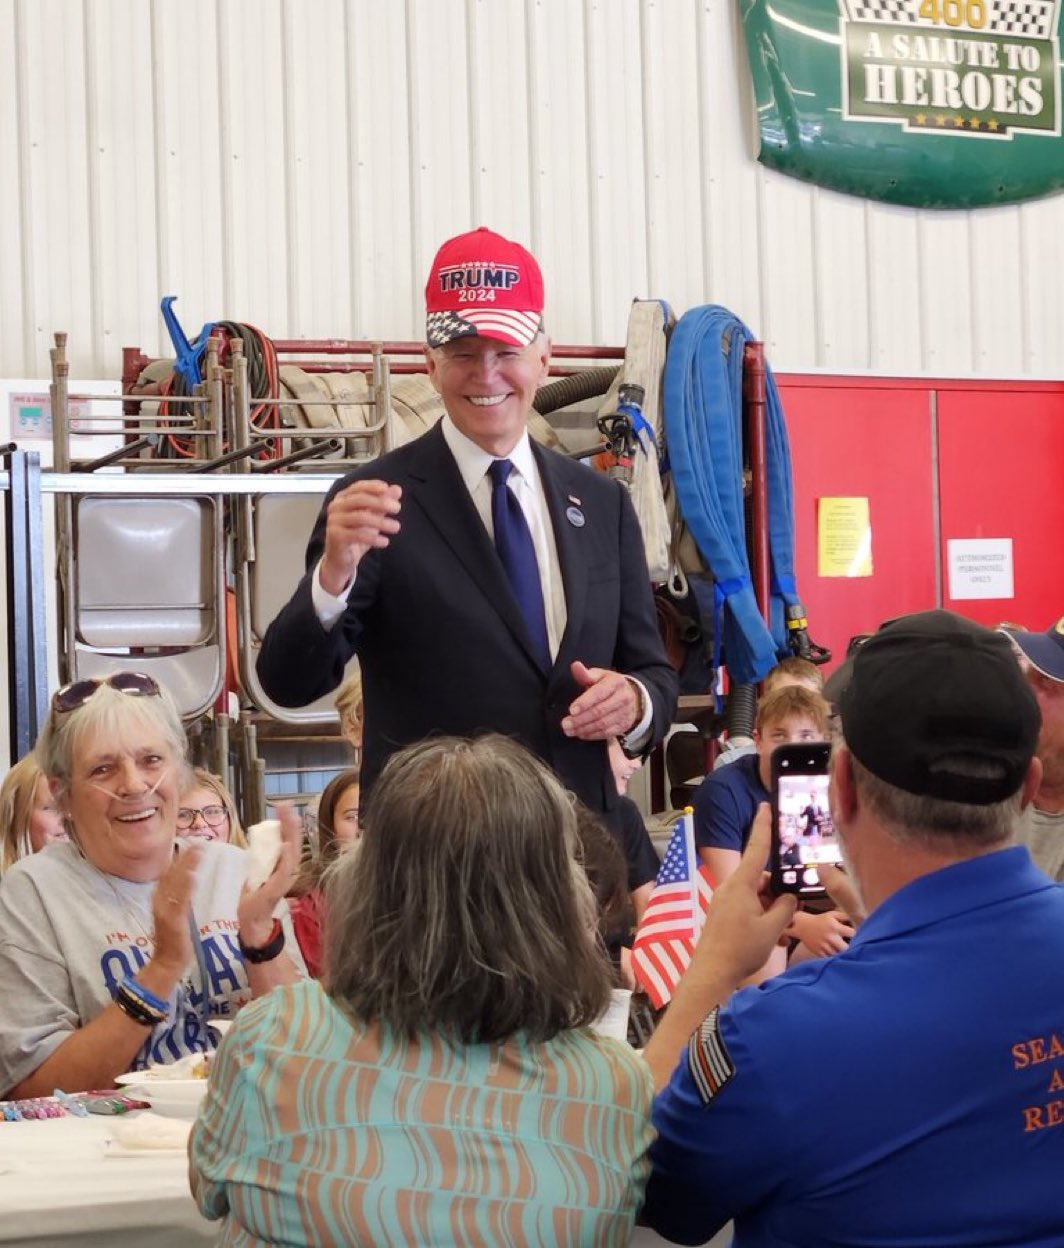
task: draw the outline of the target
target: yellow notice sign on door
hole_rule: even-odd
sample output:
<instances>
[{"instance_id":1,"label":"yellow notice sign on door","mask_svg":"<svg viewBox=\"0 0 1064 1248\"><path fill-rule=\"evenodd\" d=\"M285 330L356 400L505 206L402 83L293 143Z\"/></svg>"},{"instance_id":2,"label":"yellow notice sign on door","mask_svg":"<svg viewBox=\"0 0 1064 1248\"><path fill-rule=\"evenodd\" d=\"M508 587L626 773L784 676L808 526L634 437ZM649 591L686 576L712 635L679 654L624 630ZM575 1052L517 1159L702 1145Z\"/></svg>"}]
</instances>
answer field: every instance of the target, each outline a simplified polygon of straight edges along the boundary
<instances>
[{"instance_id":1,"label":"yellow notice sign on door","mask_svg":"<svg viewBox=\"0 0 1064 1248\"><path fill-rule=\"evenodd\" d=\"M872 546L869 501L867 497L826 497L818 499L818 576L823 577L869 577L873 575Z\"/></svg>"}]
</instances>

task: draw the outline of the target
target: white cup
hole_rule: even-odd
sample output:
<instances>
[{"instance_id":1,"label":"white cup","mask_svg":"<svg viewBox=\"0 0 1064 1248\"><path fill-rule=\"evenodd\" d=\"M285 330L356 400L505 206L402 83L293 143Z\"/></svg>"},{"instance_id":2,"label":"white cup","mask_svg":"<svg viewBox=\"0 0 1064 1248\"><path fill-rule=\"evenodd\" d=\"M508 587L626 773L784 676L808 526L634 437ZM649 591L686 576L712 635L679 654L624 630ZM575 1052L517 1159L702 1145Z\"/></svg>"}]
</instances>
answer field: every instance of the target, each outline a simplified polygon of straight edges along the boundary
<instances>
[{"instance_id":1,"label":"white cup","mask_svg":"<svg viewBox=\"0 0 1064 1248\"><path fill-rule=\"evenodd\" d=\"M610 1004L602 1016L592 1025L592 1029L601 1035L623 1041L627 1040L630 1004L632 993L629 989L612 989Z\"/></svg>"}]
</instances>

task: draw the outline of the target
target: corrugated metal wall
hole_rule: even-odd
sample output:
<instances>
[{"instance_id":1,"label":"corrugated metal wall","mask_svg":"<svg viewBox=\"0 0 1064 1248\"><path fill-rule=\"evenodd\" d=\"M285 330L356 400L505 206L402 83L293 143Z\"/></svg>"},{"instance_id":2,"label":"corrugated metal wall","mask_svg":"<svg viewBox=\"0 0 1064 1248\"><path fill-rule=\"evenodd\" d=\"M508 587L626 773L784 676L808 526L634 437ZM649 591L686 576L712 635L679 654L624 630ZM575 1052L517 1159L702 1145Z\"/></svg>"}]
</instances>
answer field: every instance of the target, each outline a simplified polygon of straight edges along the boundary
<instances>
[{"instance_id":1,"label":"corrugated metal wall","mask_svg":"<svg viewBox=\"0 0 1064 1248\"><path fill-rule=\"evenodd\" d=\"M0 0L0 160L6 193L0 196L0 376L45 376L52 331L69 330L75 375L117 376L123 344L166 352L157 299L170 292L190 336L208 319L250 320L272 336L419 337L422 282L435 246L450 234L481 222L529 242L542 260L548 284L550 329L558 341L621 342L632 296L665 297L678 312L707 301L725 303L765 339L776 369L1013 377L1060 376L1064 333L1064 197L975 212L919 212L846 198L767 172L756 164L750 88L736 4L727 0Z\"/></svg>"}]
</instances>

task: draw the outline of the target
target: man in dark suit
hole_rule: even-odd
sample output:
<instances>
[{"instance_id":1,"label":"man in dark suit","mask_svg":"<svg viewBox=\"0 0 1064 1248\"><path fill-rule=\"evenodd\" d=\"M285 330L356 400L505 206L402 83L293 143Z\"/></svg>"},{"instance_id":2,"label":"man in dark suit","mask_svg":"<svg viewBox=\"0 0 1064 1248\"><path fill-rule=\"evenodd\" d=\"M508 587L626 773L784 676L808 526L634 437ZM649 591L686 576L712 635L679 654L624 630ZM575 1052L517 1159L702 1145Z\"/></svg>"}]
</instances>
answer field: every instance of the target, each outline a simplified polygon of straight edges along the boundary
<instances>
[{"instance_id":1,"label":"man in dark suit","mask_svg":"<svg viewBox=\"0 0 1064 1248\"><path fill-rule=\"evenodd\" d=\"M427 368L447 413L429 433L344 477L330 492L309 543L306 575L265 636L257 667L265 690L281 705L304 705L335 687L352 652L359 655L364 684L365 718L362 784L367 791L391 752L435 732L469 736L489 729L515 736L540 755L593 810L612 811L618 801L605 743L613 735L632 753L643 753L662 738L675 708L676 681L660 640L637 519L624 486L530 440L525 426L535 392L547 375L550 344L542 328L543 286L537 262L524 248L482 228L443 244L427 282Z\"/></svg>"}]
</instances>

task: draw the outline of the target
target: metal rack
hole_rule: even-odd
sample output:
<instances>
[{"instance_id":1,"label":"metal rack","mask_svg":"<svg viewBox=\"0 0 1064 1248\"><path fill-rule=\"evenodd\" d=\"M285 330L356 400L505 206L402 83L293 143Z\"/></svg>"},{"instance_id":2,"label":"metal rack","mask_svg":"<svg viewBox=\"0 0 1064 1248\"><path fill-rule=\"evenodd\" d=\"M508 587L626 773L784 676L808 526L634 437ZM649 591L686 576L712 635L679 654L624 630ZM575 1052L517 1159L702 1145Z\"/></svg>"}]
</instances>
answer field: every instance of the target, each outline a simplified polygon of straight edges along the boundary
<instances>
[{"instance_id":1,"label":"metal rack","mask_svg":"<svg viewBox=\"0 0 1064 1248\"><path fill-rule=\"evenodd\" d=\"M52 356L52 399L55 472L42 475L41 492L55 494L61 680L71 680L135 666L154 675L173 693L187 725L194 758L221 775L241 799L247 819L263 817L268 764L260 749L260 726L283 721L313 742L319 757L333 752L337 769L348 762L331 702L292 711L274 705L259 687L254 656L273 611L262 607L264 583L287 595L301 576L303 544L324 496L337 475L390 449L394 439L388 360L379 348L371 352L373 420L361 429L299 431L299 445L261 459L264 446L288 435L254 424L243 345L235 341L227 366L220 364L217 339L206 344L205 382L180 399L181 410L152 411L126 395L94 400L93 416L77 435L119 437L122 445L106 454L74 462L71 450L70 400L65 334L57 334ZM178 462L153 456L160 440L177 430L194 452ZM297 540L264 550L267 534L291 530ZM242 706L235 716L230 713L230 690L239 688ZM330 455L328 474L322 472L322 456ZM29 728L17 740L32 744ZM341 403L323 396L320 404ZM108 402L122 404L111 414Z\"/></svg>"}]
</instances>

